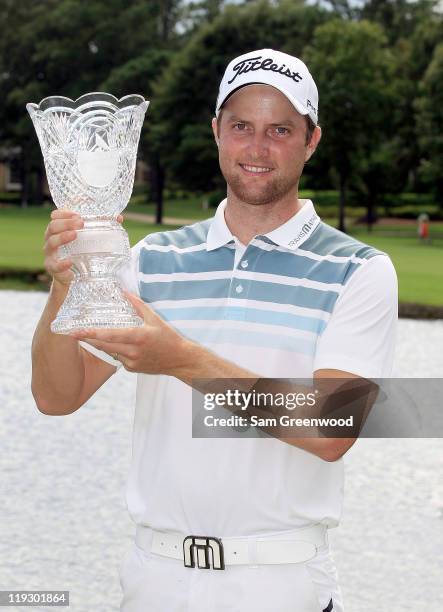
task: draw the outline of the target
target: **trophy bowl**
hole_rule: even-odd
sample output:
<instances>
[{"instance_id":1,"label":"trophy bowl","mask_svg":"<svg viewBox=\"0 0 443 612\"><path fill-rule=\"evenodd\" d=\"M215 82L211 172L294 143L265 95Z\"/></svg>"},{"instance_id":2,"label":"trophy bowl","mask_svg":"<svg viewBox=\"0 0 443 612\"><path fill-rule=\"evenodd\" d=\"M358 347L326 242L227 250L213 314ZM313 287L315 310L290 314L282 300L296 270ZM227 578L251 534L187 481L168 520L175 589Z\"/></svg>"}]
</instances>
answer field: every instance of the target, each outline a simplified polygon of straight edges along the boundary
<instances>
[{"instance_id":1,"label":"trophy bowl","mask_svg":"<svg viewBox=\"0 0 443 612\"><path fill-rule=\"evenodd\" d=\"M76 100L57 96L46 97L38 104L28 103L26 107L32 119L42 151L50 192L57 208L77 212L84 220L84 228L77 230L77 239L58 248L59 259L71 258L74 276L65 299L51 327L51 332L65 334L73 330L95 327L108 328L137 327L143 325L143 321L123 294L117 279L117 271L130 260L130 246L127 233L115 219L127 205L133 189L138 145L141 129L149 102L139 95L128 95L119 100L110 94L101 92L84 94Z\"/></svg>"}]
</instances>

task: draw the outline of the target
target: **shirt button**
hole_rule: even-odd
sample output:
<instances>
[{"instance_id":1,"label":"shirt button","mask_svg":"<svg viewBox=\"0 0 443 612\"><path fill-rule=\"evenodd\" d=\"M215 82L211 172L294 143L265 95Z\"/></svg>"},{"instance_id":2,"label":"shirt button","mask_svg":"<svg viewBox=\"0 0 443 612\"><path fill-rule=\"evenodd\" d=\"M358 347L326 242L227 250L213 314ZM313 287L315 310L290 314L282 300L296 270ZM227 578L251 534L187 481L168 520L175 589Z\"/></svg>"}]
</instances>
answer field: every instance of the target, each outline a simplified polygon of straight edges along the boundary
<instances>
[{"instance_id":1,"label":"shirt button","mask_svg":"<svg viewBox=\"0 0 443 612\"><path fill-rule=\"evenodd\" d=\"M243 291L243 287L240 285L238 285L235 289L236 292L238 293L242 293Z\"/></svg>"},{"instance_id":2,"label":"shirt button","mask_svg":"<svg viewBox=\"0 0 443 612\"><path fill-rule=\"evenodd\" d=\"M248 262L249 261L245 260L241 262L241 267L243 268L247 268L248 266Z\"/></svg>"}]
</instances>

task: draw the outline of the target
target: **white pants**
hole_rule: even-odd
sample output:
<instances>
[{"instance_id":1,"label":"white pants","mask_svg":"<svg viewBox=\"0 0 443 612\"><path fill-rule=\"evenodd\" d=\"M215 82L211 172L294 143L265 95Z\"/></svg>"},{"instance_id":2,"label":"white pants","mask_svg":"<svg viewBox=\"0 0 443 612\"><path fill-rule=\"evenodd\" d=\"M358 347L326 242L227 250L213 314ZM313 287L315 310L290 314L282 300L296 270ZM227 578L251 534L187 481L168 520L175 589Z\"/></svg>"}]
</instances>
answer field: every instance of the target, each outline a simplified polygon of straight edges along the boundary
<instances>
[{"instance_id":1,"label":"white pants","mask_svg":"<svg viewBox=\"0 0 443 612\"><path fill-rule=\"evenodd\" d=\"M147 552L134 543L122 561L119 572L123 596L119 612L324 612L343 612L342 596L337 581L337 573L328 545L322 547L314 558L302 563L250 566L226 566L226 570L219 570L185 567L182 561Z\"/></svg>"}]
</instances>

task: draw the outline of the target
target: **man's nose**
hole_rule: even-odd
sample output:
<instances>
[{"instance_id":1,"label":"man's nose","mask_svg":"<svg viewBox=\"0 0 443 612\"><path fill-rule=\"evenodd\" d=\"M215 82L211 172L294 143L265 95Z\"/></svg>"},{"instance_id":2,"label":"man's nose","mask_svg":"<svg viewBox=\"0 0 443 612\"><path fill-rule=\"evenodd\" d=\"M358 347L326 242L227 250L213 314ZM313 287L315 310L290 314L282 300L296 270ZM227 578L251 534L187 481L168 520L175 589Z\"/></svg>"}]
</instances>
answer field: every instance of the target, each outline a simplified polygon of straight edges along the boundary
<instances>
[{"instance_id":1,"label":"man's nose","mask_svg":"<svg viewBox=\"0 0 443 612\"><path fill-rule=\"evenodd\" d=\"M255 131L251 136L249 140L248 146L250 153L252 157L257 158L268 155L269 151L269 145L268 136L264 133L258 132L260 131Z\"/></svg>"}]
</instances>

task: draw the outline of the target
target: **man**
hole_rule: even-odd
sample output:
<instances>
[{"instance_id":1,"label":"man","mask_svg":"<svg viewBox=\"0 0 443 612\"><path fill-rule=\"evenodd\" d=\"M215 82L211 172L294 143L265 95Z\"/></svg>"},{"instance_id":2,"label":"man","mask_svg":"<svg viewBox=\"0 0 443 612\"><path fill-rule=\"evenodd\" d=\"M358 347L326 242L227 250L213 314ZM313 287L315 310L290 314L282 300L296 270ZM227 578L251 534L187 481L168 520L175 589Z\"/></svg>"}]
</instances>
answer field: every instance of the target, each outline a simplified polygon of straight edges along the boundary
<instances>
[{"instance_id":1,"label":"man","mask_svg":"<svg viewBox=\"0 0 443 612\"><path fill-rule=\"evenodd\" d=\"M64 211L53 211L46 238L47 269L55 276L48 302L33 342L33 392L39 409L46 414L68 414L78 409L121 365L138 375L132 463L127 490L128 510L136 525L136 543L121 565L122 612L228 611L291 612L343 611L343 602L325 531L339 523L343 491L343 456L356 438L192 438L191 387L199 388L198 379L289 378L362 377L367 379L390 376L397 315L397 287L395 271L388 256L332 228L320 220L311 201L298 199L298 183L304 166L320 142L317 87L305 64L295 57L267 48L236 57L228 66L222 80L212 126L219 153L220 167L227 183L227 198L220 204L214 218L172 231L151 234L133 247L131 263L121 275L128 297L146 323L141 329L73 331L72 337L51 335L48 327L64 297L72 277L67 264L56 261L56 246L73 239L82 219Z\"/></svg>"}]
</instances>

